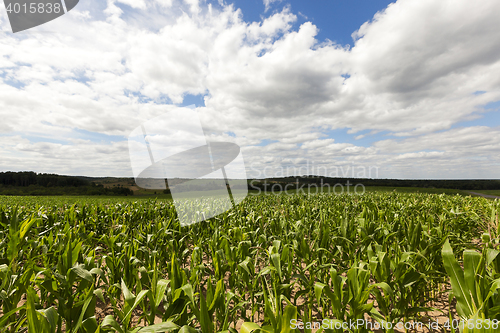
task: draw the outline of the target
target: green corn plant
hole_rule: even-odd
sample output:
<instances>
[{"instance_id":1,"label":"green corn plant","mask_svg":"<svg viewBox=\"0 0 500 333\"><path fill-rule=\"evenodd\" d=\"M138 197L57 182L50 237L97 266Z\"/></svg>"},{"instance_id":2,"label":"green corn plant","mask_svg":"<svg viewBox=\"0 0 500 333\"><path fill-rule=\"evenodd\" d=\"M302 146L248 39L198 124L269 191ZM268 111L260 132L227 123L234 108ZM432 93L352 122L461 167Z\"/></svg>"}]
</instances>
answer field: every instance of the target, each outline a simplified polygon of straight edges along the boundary
<instances>
[{"instance_id":1,"label":"green corn plant","mask_svg":"<svg viewBox=\"0 0 500 333\"><path fill-rule=\"evenodd\" d=\"M241 325L240 333L284 333L299 332L298 329L293 329L294 324L297 319L297 308L289 303L284 309L278 316L274 316L274 314L269 314L272 315L273 320L271 325L267 325L259 326L258 324L251 322L246 322Z\"/></svg>"},{"instance_id":2,"label":"green corn plant","mask_svg":"<svg viewBox=\"0 0 500 333\"><path fill-rule=\"evenodd\" d=\"M370 244L367 250L370 259L369 266L373 277L377 284L374 284L371 292L376 298L380 314L382 315L385 322L395 323L401 319L405 322L412 316L418 313L423 312L431 311L436 309L422 306L416 302L419 298L419 294L418 289L422 289L426 282L424 275L418 272L415 268L415 258L420 258L419 254L408 252L398 253L388 253L381 251L382 247L376 243L374 252Z\"/></svg>"},{"instance_id":3,"label":"green corn plant","mask_svg":"<svg viewBox=\"0 0 500 333\"><path fill-rule=\"evenodd\" d=\"M29 255L29 249L33 241L28 237L30 230L40 219L35 218L34 214L29 218L23 220L22 214L16 206L10 213L10 218L3 217L4 224L8 226L8 232L5 234L6 238L2 243L6 246L3 259L0 263L0 273L2 278L0 284L0 303L3 313L2 319L6 325L11 325L15 320L15 316L11 316L15 313L22 296L26 294L29 283L29 278L33 272L33 265L32 260L24 261L24 257ZM11 315L7 316L10 312Z\"/></svg>"},{"instance_id":4,"label":"green corn plant","mask_svg":"<svg viewBox=\"0 0 500 333\"><path fill-rule=\"evenodd\" d=\"M259 281L256 277L255 270L255 265L250 257L246 257L243 261L238 264L238 275L242 284L243 288L249 296L244 295L243 301L249 304L251 313L250 318L254 316L257 311L257 305L255 300L256 294L256 290L258 290L258 285ZM243 317L246 317L246 311L243 311Z\"/></svg>"},{"instance_id":5,"label":"green corn plant","mask_svg":"<svg viewBox=\"0 0 500 333\"><path fill-rule=\"evenodd\" d=\"M132 333L141 332L145 333L160 332L168 332L179 329L179 326L170 321L160 323L160 324L151 325L146 327L137 327L131 328L131 320L133 312L140 304L143 299L145 298L149 291L150 290L141 290L137 296L130 291L122 279L121 288L123 294L124 300L123 308L119 309L115 309L115 313L119 316L120 323L116 321L112 315L107 315L101 324L101 328L105 329L108 328L120 333Z\"/></svg>"},{"instance_id":6,"label":"green corn plant","mask_svg":"<svg viewBox=\"0 0 500 333\"><path fill-rule=\"evenodd\" d=\"M44 269L40 271L35 279L36 283L43 295L51 295L45 299L48 303L52 303L57 300L57 310L59 315L58 332L60 332L63 319L68 332L79 328L84 323L84 327L97 327L94 316L94 311L97 297L102 298L101 291L95 289L96 283L96 276L103 276L103 272L93 264L93 257L87 257L87 263L82 264L78 264L77 260L82 257L81 253L82 249L82 242L77 239L73 240L72 230L68 230L66 236L64 250L61 254L55 267L57 269ZM43 274L43 278L37 277Z\"/></svg>"},{"instance_id":7,"label":"green corn plant","mask_svg":"<svg viewBox=\"0 0 500 333\"><path fill-rule=\"evenodd\" d=\"M463 270L460 266L453 253L452 247L447 239L442 250L443 263L450 280L453 296L457 301L457 312L461 319L460 330L466 333L471 332L500 332L500 327L493 327L491 320L496 320L500 319L500 299L499 295L500 283L500 278L494 278L491 273L490 265L497 257L499 252L486 246L483 250L482 254L472 250L465 250L463 254ZM483 242L489 243L489 234L483 234Z\"/></svg>"},{"instance_id":8,"label":"green corn plant","mask_svg":"<svg viewBox=\"0 0 500 333\"><path fill-rule=\"evenodd\" d=\"M148 272L144 270L140 273L144 276L151 275L151 290L148 291L147 296L149 303L149 310L148 321L149 325L153 325L156 316L157 310L161 302L164 301L165 297L170 281L165 279L161 279L159 278L157 269L153 269ZM153 262L153 268L156 268L156 259Z\"/></svg>"},{"instance_id":9,"label":"green corn plant","mask_svg":"<svg viewBox=\"0 0 500 333\"><path fill-rule=\"evenodd\" d=\"M357 322L357 320L364 320L364 315L369 314L375 316L379 315L374 308L372 303L368 302L371 290L376 286L369 285L369 271L365 269L366 263L360 262L359 264L350 268L345 277L338 275L335 269L331 268L331 286L324 283L315 283L315 293L318 304L323 304L323 317L327 318L332 315L329 320L335 320L331 323L340 322ZM354 329L349 331L360 333L368 331L365 325L357 326ZM343 328L335 328L335 332L342 332ZM329 301L321 301L324 294ZM325 310L325 307L332 311Z\"/></svg>"},{"instance_id":10,"label":"green corn plant","mask_svg":"<svg viewBox=\"0 0 500 333\"><path fill-rule=\"evenodd\" d=\"M124 329L118 323L111 315L107 315L104 319L101 325L102 328L111 328L114 332L123 333L156 333L176 331L179 329L179 326L171 322L164 322L144 327L138 327L130 330ZM185 328L182 332L186 332ZM181 333L181 330L177 331Z\"/></svg>"},{"instance_id":11,"label":"green corn plant","mask_svg":"<svg viewBox=\"0 0 500 333\"><path fill-rule=\"evenodd\" d=\"M36 309L35 304L37 301L38 297L35 290L30 286L27 291L27 303L26 308L27 315L28 329L29 333L55 333L57 328L58 315L56 310L52 307L45 309Z\"/></svg>"}]
</instances>

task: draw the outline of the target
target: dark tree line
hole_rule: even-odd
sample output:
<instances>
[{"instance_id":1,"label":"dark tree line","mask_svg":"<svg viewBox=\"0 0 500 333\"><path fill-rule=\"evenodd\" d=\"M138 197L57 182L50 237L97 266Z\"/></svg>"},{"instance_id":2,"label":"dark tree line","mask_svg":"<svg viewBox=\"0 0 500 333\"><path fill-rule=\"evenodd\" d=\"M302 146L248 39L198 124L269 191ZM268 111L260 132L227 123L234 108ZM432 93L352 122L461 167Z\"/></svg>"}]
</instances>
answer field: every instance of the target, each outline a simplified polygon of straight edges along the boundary
<instances>
[{"instance_id":1,"label":"dark tree line","mask_svg":"<svg viewBox=\"0 0 500 333\"><path fill-rule=\"evenodd\" d=\"M271 178L260 180L255 180L248 186L249 190L258 188L262 190L269 189L275 184L279 184L283 188L288 184L314 184L318 186L327 185L333 186L336 184L344 184L348 181L352 184L362 184L366 186L408 187L435 188L466 190L500 190L500 180L412 180L384 179L336 178L312 176L299 176L297 177Z\"/></svg>"},{"instance_id":2,"label":"dark tree line","mask_svg":"<svg viewBox=\"0 0 500 333\"><path fill-rule=\"evenodd\" d=\"M34 172L0 172L0 195L91 195L133 195L133 191L128 188L123 187L107 188L100 184L95 183L79 177L69 176L64 176L53 174L38 174Z\"/></svg>"},{"instance_id":3,"label":"dark tree line","mask_svg":"<svg viewBox=\"0 0 500 333\"><path fill-rule=\"evenodd\" d=\"M84 180L77 177L56 175L57 174L38 174L34 172L0 172L0 184L8 186L19 186L24 187L32 185L37 185L45 187L66 187L91 186L90 182Z\"/></svg>"}]
</instances>

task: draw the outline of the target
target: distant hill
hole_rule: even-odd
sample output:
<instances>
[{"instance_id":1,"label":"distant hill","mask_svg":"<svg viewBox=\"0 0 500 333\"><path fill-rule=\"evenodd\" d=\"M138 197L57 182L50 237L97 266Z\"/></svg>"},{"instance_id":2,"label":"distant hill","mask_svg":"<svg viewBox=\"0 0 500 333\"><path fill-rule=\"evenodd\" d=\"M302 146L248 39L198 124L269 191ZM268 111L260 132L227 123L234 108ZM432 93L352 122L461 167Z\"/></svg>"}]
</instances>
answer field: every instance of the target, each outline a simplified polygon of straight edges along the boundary
<instances>
[{"instance_id":1,"label":"distant hill","mask_svg":"<svg viewBox=\"0 0 500 333\"><path fill-rule=\"evenodd\" d=\"M183 179L173 179L167 182L167 190L148 190L138 187L135 183L134 178L120 177L91 177L36 173L31 171L23 172L0 172L0 195L115 195L152 195L170 193L170 188L174 188L187 180ZM316 176L308 176L286 177L248 180L248 190L272 191L272 185L279 184L278 188L284 188L288 184L300 185L333 186L337 184L345 185L348 181L353 185L360 184L364 186L383 187L407 187L452 189L469 191L478 190L500 190L500 180L496 179L488 180L465 180L461 179L453 180L437 180L433 179L425 180L353 178L335 178Z\"/></svg>"},{"instance_id":2,"label":"distant hill","mask_svg":"<svg viewBox=\"0 0 500 333\"><path fill-rule=\"evenodd\" d=\"M124 187L107 188L100 184L84 177L68 176L53 174L36 173L31 171L23 172L0 172L0 195L114 195L133 195L133 191L128 188Z\"/></svg>"},{"instance_id":3,"label":"distant hill","mask_svg":"<svg viewBox=\"0 0 500 333\"><path fill-rule=\"evenodd\" d=\"M500 190L500 180L496 179L488 180L461 179L453 180L435 180L431 179L427 180L374 179L368 178L333 178L317 176L303 176L299 177L268 178L264 180L253 180L253 186L259 186L262 188L275 184L296 184L297 182L301 184L314 184L318 186L327 185L333 186L337 184L345 185L348 180L352 185L359 184L366 186L408 187L429 188L458 189L456 190Z\"/></svg>"}]
</instances>

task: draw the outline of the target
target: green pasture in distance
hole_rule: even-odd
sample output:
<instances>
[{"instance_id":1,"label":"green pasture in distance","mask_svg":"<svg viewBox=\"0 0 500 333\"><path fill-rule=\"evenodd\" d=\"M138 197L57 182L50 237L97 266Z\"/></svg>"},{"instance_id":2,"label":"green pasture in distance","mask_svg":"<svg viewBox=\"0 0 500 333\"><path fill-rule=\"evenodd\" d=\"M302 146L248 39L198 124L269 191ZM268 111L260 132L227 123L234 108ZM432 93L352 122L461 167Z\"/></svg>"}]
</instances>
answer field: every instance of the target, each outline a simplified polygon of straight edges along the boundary
<instances>
[{"instance_id":1,"label":"green pasture in distance","mask_svg":"<svg viewBox=\"0 0 500 333\"><path fill-rule=\"evenodd\" d=\"M172 198L170 194L152 194L150 195L120 196L0 196L0 204L28 206L33 205L53 206L79 204L87 203L106 204L113 204L123 202L130 202L146 200L170 201ZM462 195L466 196L471 194L464 191L451 189L423 188L409 187L365 187L365 193L374 193L376 192L385 193L394 191L400 193L422 193L437 194ZM252 190L248 192L248 196L291 195L304 193L308 194L307 187L302 188L303 192L294 188L289 187L287 193L283 192L267 192ZM181 193L180 197L188 199L197 197L201 192L204 196L221 197L220 191L200 191L198 192L191 192ZM478 193L496 195L500 195L500 191L478 191ZM312 195L316 194L318 189L311 187L309 193ZM328 189L325 187L321 193L328 193ZM337 194L340 194L340 187L337 187ZM352 186L349 193L354 193ZM361 192L362 188L358 187L358 192ZM330 193L334 194L333 189L330 189ZM346 187L343 191L347 192Z\"/></svg>"},{"instance_id":2,"label":"green pasture in distance","mask_svg":"<svg viewBox=\"0 0 500 333\"><path fill-rule=\"evenodd\" d=\"M57 206L79 204L113 204L123 202L132 202L147 199L170 200L166 195L161 195L161 197L143 196L0 196L0 205L4 205L11 206L15 205L24 206L33 206L37 205L46 206Z\"/></svg>"},{"instance_id":3,"label":"green pasture in distance","mask_svg":"<svg viewBox=\"0 0 500 333\"><path fill-rule=\"evenodd\" d=\"M474 190L470 192L474 192L489 195L500 196L500 190Z\"/></svg>"},{"instance_id":4,"label":"green pasture in distance","mask_svg":"<svg viewBox=\"0 0 500 333\"><path fill-rule=\"evenodd\" d=\"M378 186L376 187L366 187L366 192L390 192L395 191L401 193L417 193L440 194L446 194L457 195L455 194L464 195L470 195L466 191L454 189L434 188L430 188L408 187L386 187Z\"/></svg>"},{"instance_id":5,"label":"green pasture in distance","mask_svg":"<svg viewBox=\"0 0 500 333\"><path fill-rule=\"evenodd\" d=\"M367 186L364 188L365 193L372 193L376 192L385 193L391 192L404 193L422 193L435 194L466 195L464 196L470 195L465 191L453 189L433 188L405 187L368 186ZM307 194L327 193L336 194L342 194L342 189L339 185L335 188L331 187L330 190L326 187L320 189L313 186L309 189L305 186L300 189L291 186L287 188L287 193L278 191L274 192L270 191L266 192L254 190L249 191L249 195L271 195L275 194L278 195L302 193ZM360 186L355 189L354 185L349 187L349 194L362 194L364 189ZM343 192L347 193L347 188L344 184Z\"/></svg>"}]
</instances>

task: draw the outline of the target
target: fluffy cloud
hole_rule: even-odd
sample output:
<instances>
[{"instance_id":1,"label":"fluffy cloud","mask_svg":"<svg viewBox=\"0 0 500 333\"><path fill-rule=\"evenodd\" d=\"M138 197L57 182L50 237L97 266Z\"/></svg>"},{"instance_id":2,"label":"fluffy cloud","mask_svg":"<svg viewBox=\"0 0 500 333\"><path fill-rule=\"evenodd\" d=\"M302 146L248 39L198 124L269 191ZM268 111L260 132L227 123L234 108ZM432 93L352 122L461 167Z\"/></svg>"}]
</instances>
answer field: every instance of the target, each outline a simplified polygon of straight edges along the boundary
<instances>
[{"instance_id":1,"label":"fluffy cloud","mask_svg":"<svg viewBox=\"0 0 500 333\"><path fill-rule=\"evenodd\" d=\"M171 0L139 1L119 0L106 2L92 1L79 5L67 15L23 34L0 33L0 149L2 153L0 169L11 170L16 168L90 175L131 175L124 138L142 122L164 113L183 100L187 94L205 95L205 107L199 108L199 114L213 140L236 140L243 148L247 161L256 168L302 165L306 160L318 166L379 165L384 177L441 177L445 176L468 177L464 169L452 165L458 162L475 170L469 177L498 177L498 129L486 127L450 128L458 123L480 117L485 104L500 100L500 32L496 13L500 12L500 2L489 0L478 4L461 0L398 0L354 32L355 43L352 49L315 39L319 28L308 22L293 30L296 17L287 6L259 22L248 23L242 20L241 11L231 6L211 6L197 0L181 1ZM376 137L375 141L365 145L328 136L329 130L344 129L359 140ZM82 141L82 132L98 133L103 140ZM9 31L8 21L3 10L0 15L0 30ZM56 169L48 170L60 157L62 161ZM389 134L391 138L385 140L381 133ZM266 9L273 2L265 0ZM259 145L263 139L271 144Z\"/></svg>"},{"instance_id":2,"label":"fluffy cloud","mask_svg":"<svg viewBox=\"0 0 500 333\"><path fill-rule=\"evenodd\" d=\"M500 45L500 32L497 19L493 13L500 10L500 3L492 1L486 1L478 5L465 1L415 1L403 0L390 5L384 12L377 14L372 22L367 22L353 35L357 40L351 53L352 75L346 82L351 94L364 97L361 103L367 117L374 128L387 129L391 125L397 125L398 131L407 131L416 130L417 134L448 128L454 123L461 121L477 110L477 106L487 102L500 99L499 81L498 77L500 66L498 49ZM488 95L474 96L474 91L486 91Z\"/></svg>"},{"instance_id":3,"label":"fluffy cloud","mask_svg":"<svg viewBox=\"0 0 500 333\"><path fill-rule=\"evenodd\" d=\"M272 3L275 3L283 1L281 0L263 0L263 1L265 8L266 13L269 9Z\"/></svg>"}]
</instances>

